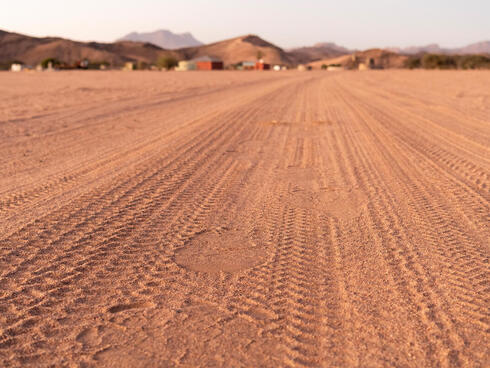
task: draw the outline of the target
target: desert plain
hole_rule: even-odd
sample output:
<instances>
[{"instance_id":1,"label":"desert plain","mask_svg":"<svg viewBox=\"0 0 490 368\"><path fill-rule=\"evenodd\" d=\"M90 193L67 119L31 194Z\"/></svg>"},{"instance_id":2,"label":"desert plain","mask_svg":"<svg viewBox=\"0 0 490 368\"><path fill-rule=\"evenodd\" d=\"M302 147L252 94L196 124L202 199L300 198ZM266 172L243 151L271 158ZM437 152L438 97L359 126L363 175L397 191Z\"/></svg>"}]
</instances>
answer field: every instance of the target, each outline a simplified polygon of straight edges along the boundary
<instances>
[{"instance_id":1,"label":"desert plain","mask_svg":"<svg viewBox=\"0 0 490 368\"><path fill-rule=\"evenodd\" d=\"M393 70L360 72L106 72L0 73L0 366L5 367L395 367L482 367L490 365L489 341L490 137L490 71L424 71Z\"/></svg>"}]
</instances>

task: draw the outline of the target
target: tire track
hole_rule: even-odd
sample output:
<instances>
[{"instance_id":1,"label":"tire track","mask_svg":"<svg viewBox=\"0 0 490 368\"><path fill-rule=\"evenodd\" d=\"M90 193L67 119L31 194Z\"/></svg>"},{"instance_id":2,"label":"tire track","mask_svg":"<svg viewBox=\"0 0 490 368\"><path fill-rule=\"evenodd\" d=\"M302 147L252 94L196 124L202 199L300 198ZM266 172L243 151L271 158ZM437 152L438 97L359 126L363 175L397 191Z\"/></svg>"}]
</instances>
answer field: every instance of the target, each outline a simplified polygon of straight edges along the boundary
<instances>
[{"instance_id":1,"label":"tire track","mask_svg":"<svg viewBox=\"0 0 490 368\"><path fill-rule=\"evenodd\" d=\"M445 344L447 347L446 351L442 357L443 361L446 360L449 365L460 365L461 353L468 354L466 347L468 341L460 326L456 328L452 314L443 309L440 302L435 302L439 299L436 294L448 298L441 291L437 290L432 291L434 287L426 286L427 290L423 295L427 307L426 312L428 318L432 320L441 330L446 339ZM421 264L414 262L415 259L423 259L423 256L415 248L415 252L411 249L404 249L400 255L405 256L398 261L404 263L415 276L408 279L411 280L416 280L416 288L421 289L423 284L429 285L434 284L434 279ZM387 218L387 225L384 232L390 232L404 242L397 244L420 242L413 239L406 238L403 234L414 233L408 229L406 225L401 228L395 223L403 223L403 216L399 216L397 219ZM424 222L426 226L432 228L441 222L441 214L451 213L449 212L440 212L436 211L432 212L430 206L423 208ZM440 245L435 247L434 251L444 255L446 264L454 265L456 258L448 258L447 252ZM463 288L467 290L477 291L473 296L478 302L480 292L472 284L467 284ZM381 213L396 213L394 205L395 198L390 198L391 206L387 211ZM393 163L399 161L394 159L394 154L390 154L389 162ZM476 269L476 277L481 277L482 273L482 269ZM467 244L459 249L471 249L471 244ZM404 194L408 195L418 192L412 189ZM448 335L445 331L460 331ZM373 215L382 212L373 210ZM423 302L423 298L418 298L418 303ZM390 257L398 256L398 254L391 254ZM442 234L447 234L447 227ZM397 152L398 157L404 153ZM419 203L416 197L414 203ZM477 255L482 258L482 252ZM437 317L438 313L442 320ZM427 222L428 219L434 222ZM467 264L465 268L468 272ZM454 244L450 239L449 237L449 241Z\"/></svg>"}]
</instances>

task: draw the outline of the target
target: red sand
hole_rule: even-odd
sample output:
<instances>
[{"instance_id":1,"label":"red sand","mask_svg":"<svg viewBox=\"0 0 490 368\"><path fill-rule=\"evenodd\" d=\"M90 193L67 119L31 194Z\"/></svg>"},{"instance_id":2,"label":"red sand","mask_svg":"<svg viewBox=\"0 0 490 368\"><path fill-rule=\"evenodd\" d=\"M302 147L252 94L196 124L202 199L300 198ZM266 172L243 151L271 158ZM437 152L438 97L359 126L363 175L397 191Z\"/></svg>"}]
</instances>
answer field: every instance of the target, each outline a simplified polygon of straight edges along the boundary
<instances>
[{"instance_id":1,"label":"red sand","mask_svg":"<svg viewBox=\"0 0 490 368\"><path fill-rule=\"evenodd\" d=\"M385 72L239 73L77 72L0 74L0 366L132 366L313 367L347 366L378 367L481 366L488 365L490 164L490 72L389 71Z\"/></svg>"}]
</instances>

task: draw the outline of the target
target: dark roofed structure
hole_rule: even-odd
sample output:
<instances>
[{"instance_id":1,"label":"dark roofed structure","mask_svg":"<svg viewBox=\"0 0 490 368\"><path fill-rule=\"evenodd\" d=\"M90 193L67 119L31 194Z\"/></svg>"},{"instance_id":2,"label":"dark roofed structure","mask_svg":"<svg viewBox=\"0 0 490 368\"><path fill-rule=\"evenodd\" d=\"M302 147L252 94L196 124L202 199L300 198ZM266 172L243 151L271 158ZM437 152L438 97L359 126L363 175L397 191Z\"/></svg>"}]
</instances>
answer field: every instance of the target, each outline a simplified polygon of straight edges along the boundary
<instances>
[{"instance_id":1,"label":"dark roofed structure","mask_svg":"<svg viewBox=\"0 0 490 368\"><path fill-rule=\"evenodd\" d=\"M209 56L203 56L191 60L191 62L195 63L197 67L197 70L222 70L224 67L223 61L217 58Z\"/></svg>"}]
</instances>

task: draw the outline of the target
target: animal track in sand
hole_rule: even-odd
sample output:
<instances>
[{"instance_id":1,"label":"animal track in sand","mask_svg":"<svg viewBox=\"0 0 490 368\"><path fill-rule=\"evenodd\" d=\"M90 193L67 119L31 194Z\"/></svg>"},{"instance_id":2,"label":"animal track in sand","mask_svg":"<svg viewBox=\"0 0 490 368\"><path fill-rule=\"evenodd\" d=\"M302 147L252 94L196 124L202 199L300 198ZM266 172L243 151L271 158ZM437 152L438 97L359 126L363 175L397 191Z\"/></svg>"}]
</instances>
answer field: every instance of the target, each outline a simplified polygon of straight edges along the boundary
<instances>
[{"instance_id":1,"label":"animal track in sand","mask_svg":"<svg viewBox=\"0 0 490 368\"><path fill-rule=\"evenodd\" d=\"M136 309L149 308L154 306L154 304L150 302L134 302L136 303L123 304L119 304L112 307L108 309L108 312L113 313L117 313L122 312L127 310Z\"/></svg>"},{"instance_id":2,"label":"animal track in sand","mask_svg":"<svg viewBox=\"0 0 490 368\"><path fill-rule=\"evenodd\" d=\"M85 329L77 335L76 339L77 341L85 346L95 346L101 343L101 338L97 327L90 327Z\"/></svg>"},{"instance_id":3,"label":"animal track in sand","mask_svg":"<svg viewBox=\"0 0 490 368\"><path fill-rule=\"evenodd\" d=\"M234 273L251 268L265 262L266 256L266 252L264 248L257 244L250 234L242 231L234 230L222 230L218 231L208 231L197 235L186 244L187 245L177 251L175 257L175 262L185 268L193 271L211 273L225 272Z\"/></svg>"}]
</instances>

